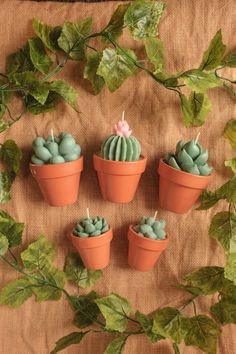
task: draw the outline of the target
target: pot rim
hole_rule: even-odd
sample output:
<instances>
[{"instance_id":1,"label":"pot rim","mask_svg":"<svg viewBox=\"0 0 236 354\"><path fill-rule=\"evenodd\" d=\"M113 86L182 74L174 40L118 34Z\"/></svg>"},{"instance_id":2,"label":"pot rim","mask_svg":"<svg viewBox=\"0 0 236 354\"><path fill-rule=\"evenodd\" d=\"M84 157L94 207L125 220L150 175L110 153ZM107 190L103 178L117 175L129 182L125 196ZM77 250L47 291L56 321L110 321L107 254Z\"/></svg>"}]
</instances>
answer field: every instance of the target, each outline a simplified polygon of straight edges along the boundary
<instances>
[{"instance_id":1,"label":"pot rim","mask_svg":"<svg viewBox=\"0 0 236 354\"><path fill-rule=\"evenodd\" d=\"M73 245L75 242L76 244L79 248L87 248L85 249L92 248L96 248L111 242L111 241L113 238L113 230L111 226L109 229L109 230L102 234L98 236L83 238L76 236L73 233L73 229L70 233L69 236Z\"/></svg>"},{"instance_id":2,"label":"pot rim","mask_svg":"<svg viewBox=\"0 0 236 354\"><path fill-rule=\"evenodd\" d=\"M133 229L134 224L130 224L132 225L129 225L128 236L129 241L135 243L135 245L141 248L153 251L164 251L166 248L169 242L169 235L170 234L166 233L166 238L163 240L155 240L144 237L142 237L136 233Z\"/></svg>"},{"instance_id":3,"label":"pot rim","mask_svg":"<svg viewBox=\"0 0 236 354\"><path fill-rule=\"evenodd\" d=\"M98 172L100 172L113 175L131 175L140 174L144 172L146 167L147 159L147 158L142 155L141 155L139 160L133 161L120 161L108 160L103 158L97 154L95 154L97 153L93 154L93 161L94 169Z\"/></svg>"}]
</instances>

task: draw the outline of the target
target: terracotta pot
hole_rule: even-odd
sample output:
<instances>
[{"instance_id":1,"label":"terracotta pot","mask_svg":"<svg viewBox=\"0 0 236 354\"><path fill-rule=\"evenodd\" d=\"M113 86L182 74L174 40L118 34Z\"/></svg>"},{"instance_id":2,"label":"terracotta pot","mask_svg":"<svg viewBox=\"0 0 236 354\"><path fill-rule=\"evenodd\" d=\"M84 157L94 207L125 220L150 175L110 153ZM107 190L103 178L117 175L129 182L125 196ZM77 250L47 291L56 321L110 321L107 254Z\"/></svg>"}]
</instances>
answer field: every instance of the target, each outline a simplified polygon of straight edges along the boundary
<instances>
[{"instance_id":1,"label":"terracotta pot","mask_svg":"<svg viewBox=\"0 0 236 354\"><path fill-rule=\"evenodd\" d=\"M83 238L75 236L71 233L70 238L73 245L76 249L80 255L83 262L86 268L91 270L102 269L108 266L110 259L110 243L113 237L112 227L107 232L99 236Z\"/></svg>"},{"instance_id":2,"label":"terracotta pot","mask_svg":"<svg viewBox=\"0 0 236 354\"><path fill-rule=\"evenodd\" d=\"M166 240L155 240L140 236L133 229L133 225L130 224L128 234L129 245L128 258L128 264L133 268L139 271L146 272L151 271L154 266L156 262L161 254L166 248L168 244L169 240L168 234Z\"/></svg>"},{"instance_id":3,"label":"terracotta pot","mask_svg":"<svg viewBox=\"0 0 236 354\"><path fill-rule=\"evenodd\" d=\"M145 171L147 159L143 157L137 161L127 162L113 161L104 159L95 154L94 154L93 158L94 168L97 172L99 182L103 198L105 200L116 203L129 203L133 199L139 183L141 176L141 174Z\"/></svg>"},{"instance_id":4,"label":"terracotta pot","mask_svg":"<svg viewBox=\"0 0 236 354\"><path fill-rule=\"evenodd\" d=\"M75 203L77 201L80 182L80 176L83 169L83 155L77 160L61 164L57 164L39 165L30 164L30 170L33 176L36 180L45 199L49 205L54 206L63 206Z\"/></svg>"},{"instance_id":5,"label":"terracotta pot","mask_svg":"<svg viewBox=\"0 0 236 354\"><path fill-rule=\"evenodd\" d=\"M177 213L186 213L197 201L199 197L203 190L207 188L208 185L212 178L212 174L208 176L200 176L178 170L170 166L163 161L163 159L160 159L158 170L160 176L159 185L159 203L161 208Z\"/></svg>"}]
</instances>

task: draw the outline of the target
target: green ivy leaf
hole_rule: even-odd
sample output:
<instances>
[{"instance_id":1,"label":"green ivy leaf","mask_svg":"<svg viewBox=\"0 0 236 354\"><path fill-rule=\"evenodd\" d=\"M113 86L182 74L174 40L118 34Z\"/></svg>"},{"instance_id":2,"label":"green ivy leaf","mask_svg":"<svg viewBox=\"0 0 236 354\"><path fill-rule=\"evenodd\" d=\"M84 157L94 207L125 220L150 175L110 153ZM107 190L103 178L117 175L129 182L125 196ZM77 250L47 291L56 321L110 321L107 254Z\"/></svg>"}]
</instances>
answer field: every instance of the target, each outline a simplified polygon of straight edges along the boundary
<instances>
[{"instance_id":1,"label":"green ivy leaf","mask_svg":"<svg viewBox=\"0 0 236 354\"><path fill-rule=\"evenodd\" d=\"M3 119L1 118L4 116L6 109L4 105L2 104L0 104L0 133L4 132L5 130L9 128L9 126L8 122L7 122Z\"/></svg>"},{"instance_id":2,"label":"green ivy leaf","mask_svg":"<svg viewBox=\"0 0 236 354\"><path fill-rule=\"evenodd\" d=\"M84 69L84 78L90 81L91 83L95 94L99 94L105 83L104 78L98 75L97 74L97 70L99 66L102 56L102 54L98 52L93 52L95 53L91 53L87 58L87 63Z\"/></svg>"},{"instance_id":3,"label":"green ivy leaf","mask_svg":"<svg viewBox=\"0 0 236 354\"><path fill-rule=\"evenodd\" d=\"M162 339L164 339L164 337L159 334L154 333L153 330L153 318L149 317L148 315L144 315L144 314L138 311L135 314L136 319L139 323L140 324L142 329L146 332L145 333L152 343L154 343Z\"/></svg>"},{"instance_id":4,"label":"green ivy leaf","mask_svg":"<svg viewBox=\"0 0 236 354\"><path fill-rule=\"evenodd\" d=\"M236 322L236 303L235 299L229 298L227 297L223 297L219 302L211 306L211 311L218 321L223 325L229 324L231 323L235 324Z\"/></svg>"},{"instance_id":5,"label":"green ivy leaf","mask_svg":"<svg viewBox=\"0 0 236 354\"><path fill-rule=\"evenodd\" d=\"M57 81L53 81L50 85L50 90L54 91L62 97L77 113L78 111L78 107L77 102L79 94L78 93L74 88L69 85L63 80L55 80Z\"/></svg>"},{"instance_id":6,"label":"green ivy leaf","mask_svg":"<svg viewBox=\"0 0 236 354\"><path fill-rule=\"evenodd\" d=\"M217 32L211 41L209 47L204 53L200 67L201 70L210 70L214 69L219 65L220 65L225 52L226 48L222 41L222 36L221 29L217 31Z\"/></svg>"},{"instance_id":7,"label":"green ivy leaf","mask_svg":"<svg viewBox=\"0 0 236 354\"><path fill-rule=\"evenodd\" d=\"M119 5L113 14L108 24L105 29L107 33L108 32L111 33L114 38L117 38L121 36L123 32L124 20L124 16L126 12L130 5L131 4L122 4L120 5Z\"/></svg>"},{"instance_id":8,"label":"green ivy leaf","mask_svg":"<svg viewBox=\"0 0 236 354\"><path fill-rule=\"evenodd\" d=\"M100 298L96 300L95 301L104 317L105 317L106 323L106 329L109 330L121 332L125 331L128 321L127 317L130 315L131 311L131 307L127 300L123 298L116 294L112 293L106 297Z\"/></svg>"},{"instance_id":9,"label":"green ivy leaf","mask_svg":"<svg viewBox=\"0 0 236 354\"><path fill-rule=\"evenodd\" d=\"M50 353L51 354L55 354L64 349L74 344L79 344L83 338L88 332L88 331L86 332L73 332L63 337L56 342L56 346L55 347Z\"/></svg>"},{"instance_id":10,"label":"green ivy leaf","mask_svg":"<svg viewBox=\"0 0 236 354\"><path fill-rule=\"evenodd\" d=\"M66 22L63 25L61 34L58 40L59 47L65 51L69 55L71 59L78 60L83 60L85 57L85 38L91 34L92 30L92 18L87 18L76 23Z\"/></svg>"},{"instance_id":11,"label":"green ivy leaf","mask_svg":"<svg viewBox=\"0 0 236 354\"><path fill-rule=\"evenodd\" d=\"M194 317L193 317L186 320L186 328L187 332L184 339L186 346L195 346L199 348L205 352L209 354L216 354L216 347L218 338L220 335L221 331L218 325L210 317L203 315L199 315Z\"/></svg>"},{"instance_id":12,"label":"green ivy leaf","mask_svg":"<svg viewBox=\"0 0 236 354\"><path fill-rule=\"evenodd\" d=\"M70 280L78 286L83 288L90 287L96 283L98 279L100 279L102 275L102 271L100 270L88 270L88 269L84 267L83 263L80 257L77 253L72 253L67 256L65 266L65 273L68 280Z\"/></svg>"},{"instance_id":13,"label":"green ivy leaf","mask_svg":"<svg viewBox=\"0 0 236 354\"><path fill-rule=\"evenodd\" d=\"M220 197L216 192L212 192L207 190L204 190L201 195L200 198L200 206L195 210L206 210L210 208L216 204L220 199Z\"/></svg>"},{"instance_id":14,"label":"green ivy leaf","mask_svg":"<svg viewBox=\"0 0 236 354\"><path fill-rule=\"evenodd\" d=\"M193 295L202 295L203 293L201 289L197 287L189 285L179 284L178 285L177 283L176 288L184 290Z\"/></svg>"},{"instance_id":15,"label":"green ivy leaf","mask_svg":"<svg viewBox=\"0 0 236 354\"><path fill-rule=\"evenodd\" d=\"M106 48L103 52L103 55L98 68L97 74L103 77L110 91L113 92L120 87L123 82L130 76L134 75L136 71L136 68L132 60L137 58L132 50L124 50L126 55L122 52L118 50L110 48ZM126 57L128 56L131 60Z\"/></svg>"},{"instance_id":16,"label":"green ivy leaf","mask_svg":"<svg viewBox=\"0 0 236 354\"><path fill-rule=\"evenodd\" d=\"M236 67L236 51L233 52L229 54L223 59L221 64L226 67Z\"/></svg>"},{"instance_id":17,"label":"green ivy leaf","mask_svg":"<svg viewBox=\"0 0 236 354\"><path fill-rule=\"evenodd\" d=\"M58 102L59 96L57 93L53 92L49 92L49 94L47 98L45 103L43 105L33 98L32 96L28 95L27 96L25 99L25 104L28 112L32 113L33 115L37 115L42 113L55 111L57 102Z\"/></svg>"},{"instance_id":18,"label":"green ivy leaf","mask_svg":"<svg viewBox=\"0 0 236 354\"><path fill-rule=\"evenodd\" d=\"M210 72L204 72L198 69L194 69L186 72L181 75L186 86L187 86L197 93L203 93L210 88L219 87L223 85L223 83L214 73Z\"/></svg>"},{"instance_id":19,"label":"green ivy leaf","mask_svg":"<svg viewBox=\"0 0 236 354\"><path fill-rule=\"evenodd\" d=\"M224 130L224 137L228 139L233 149L236 151L236 119L232 119L227 122L227 123Z\"/></svg>"},{"instance_id":20,"label":"green ivy leaf","mask_svg":"<svg viewBox=\"0 0 236 354\"><path fill-rule=\"evenodd\" d=\"M75 316L73 322L73 324L79 328L84 328L94 323L100 313L100 311L96 303L95 304L95 300L99 298L96 292L92 291L91 292L85 295L81 295L78 297L74 297L73 300L73 308L75 312Z\"/></svg>"},{"instance_id":21,"label":"green ivy leaf","mask_svg":"<svg viewBox=\"0 0 236 354\"><path fill-rule=\"evenodd\" d=\"M175 343L173 343L173 349L175 354L180 354L180 351L178 345Z\"/></svg>"},{"instance_id":22,"label":"green ivy leaf","mask_svg":"<svg viewBox=\"0 0 236 354\"><path fill-rule=\"evenodd\" d=\"M46 47L52 51L55 52L59 49L57 42L58 39L61 33L61 27L58 26L53 28L36 19L33 19L32 25L33 25L34 30L37 35L41 40Z\"/></svg>"},{"instance_id":23,"label":"green ivy leaf","mask_svg":"<svg viewBox=\"0 0 236 354\"><path fill-rule=\"evenodd\" d=\"M125 14L124 19L124 23L128 28L132 35L135 40L137 40L149 37L156 37L158 33L157 27L160 21L162 15L166 7L166 4L162 2L157 2L141 0L136 0L130 5Z\"/></svg>"},{"instance_id":24,"label":"green ivy leaf","mask_svg":"<svg viewBox=\"0 0 236 354\"><path fill-rule=\"evenodd\" d=\"M2 305L6 305L10 307L15 308L20 307L26 300L32 296L32 292L30 283L26 277L21 278L10 282L1 290L0 297L0 304Z\"/></svg>"},{"instance_id":25,"label":"green ivy leaf","mask_svg":"<svg viewBox=\"0 0 236 354\"><path fill-rule=\"evenodd\" d=\"M165 68L165 64L164 51L163 42L158 38L154 38L150 37L145 40L145 47L147 55L149 59L154 66L155 70L155 73L160 72Z\"/></svg>"},{"instance_id":26,"label":"green ivy leaf","mask_svg":"<svg viewBox=\"0 0 236 354\"><path fill-rule=\"evenodd\" d=\"M223 211L216 214L212 219L209 231L209 235L219 241L219 242L222 246L226 252L229 251L230 244L230 240L232 237L236 237L236 215L235 213L231 213L227 211Z\"/></svg>"},{"instance_id":27,"label":"green ivy leaf","mask_svg":"<svg viewBox=\"0 0 236 354\"><path fill-rule=\"evenodd\" d=\"M41 235L39 239L36 241L30 244L26 250L21 253L21 258L26 268L27 269L31 271L34 270L43 270L45 266L46 266L52 263L55 257L55 249L53 245L46 239L44 235Z\"/></svg>"},{"instance_id":28,"label":"green ivy leaf","mask_svg":"<svg viewBox=\"0 0 236 354\"><path fill-rule=\"evenodd\" d=\"M17 145L13 140L6 140L2 145L0 151L0 157L1 161L7 165L9 169L15 173L17 175L20 169L20 165L22 158L22 152Z\"/></svg>"},{"instance_id":29,"label":"green ivy leaf","mask_svg":"<svg viewBox=\"0 0 236 354\"><path fill-rule=\"evenodd\" d=\"M22 241L22 236L24 228L24 224L16 222L9 214L2 210L0 210L0 233L4 235L8 240L9 244L9 248L11 248L20 245Z\"/></svg>"},{"instance_id":30,"label":"green ivy leaf","mask_svg":"<svg viewBox=\"0 0 236 354\"><path fill-rule=\"evenodd\" d=\"M206 118L211 109L211 104L207 95L202 93L198 93L194 91L190 93L189 100L184 94L180 93L181 104L183 113L183 117L184 123L186 127L193 126L200 126L204 124L206 120Z\"/></svg>"},{"instance_id":31,"label":"green ivy leaf","mask_svg":"<svg viewBox=\"0 0 236 354\"><path fill-rule=\"evenodd\" d=\"M30 52L30 57L33 64L35 68L39 71L44 74L48 73L50 68L53 63L53 61L47 54L44 47L43 43L40 38L35 37L37 38L32 38L28 40Z\"/></svg>"},{"instance_id":32,"label":"green ivy leaf","mask_svg":"<svg viewBox=\"0 0 236 354\"><path fill-rule=\"evenodd\" d=\"M31 62L28 43L23 47L21 48L17 51L16 52L9 55L6 60L6 72L7 74L22 73L26 71L30 71L34 70L34 67L32 62Z\"/></svg>"},{"instance_id":33,"label":"green ivy leaf","mask_svg":"<svg viewBox=\"0 0 236 354\"><path fill-rule=\"evenodd\" d=\"M122 336L115 339L111 342L109 344L104 353L105 354L122 354L126 343L127 337L128 336Z\"/></svg>"},{"instance_id":34,"label":"green ivy leaf","mask_svg":"<svg viewBox=\"0 0 236 354\"><path fill-rule=\"evenodd\" d=\"M9 243L7 237L4 235L0 233L0 256L2 256L7 252L9 247Z\"/></svg>"},{"instance_id":35,"label":"green ivy leaf","mask_svg":"<svg viewBox=\"0 0 236 354\"><path fill-rule=\"evenodd\" d=\"M178 310L178 309L171 307L165 307L156 311L154 317L153 328L153 332L167 338L172 339L175 343L180 343L183 338L184 338L186 331L184 324L185 319Z\"/></svg>"},{"instance_id":36,"label":"green ivy leaf","mask_svg":"<svg viewBox=\"0 0 236 354\"><path fill-rule=\"evenodd\" d=\"M38 80L36 76L33 72L27 71L28 72L18 73L14 74L13 78L17 85L22 86L24 87L24 91L34 97L37 101L43 105L46 101L49 93L49 87L47 82L45 82Z\"/></svg>"},{"instance_id":37,"label":"green ivy leaf","mask_svg":"<svg viewBox=\"0 0 236 354\"><path fill-rule=\"evenodd\" d=\"M15 174L14 172L2 171L4 172L0 172L0 203L4 203L8 202L11 198L11 187L13 182L15 178Z\"/></svg>"},{"instance_id":38,"label":"green ivy leaf","mask_svg":"<svg viewBox=\"0 0 236 354\"><path fill-rule=\"evenodd\" d=\"M229 279L231 281L236 285L236 252L231 252L233 253L229 253L227 257L227 261L224 270L225 278Z\"/></svg>"},{"instance_id":39,"label":"green ivy leaf","mask_svg":"<svg viewBox=\"0 0 236 354\"><path fill-rule=\"evenodd\" d=\"M236 158L235 158L225 161L225 166L231 168L232 172L236 174Z\"/></svg>"}]
</instances>

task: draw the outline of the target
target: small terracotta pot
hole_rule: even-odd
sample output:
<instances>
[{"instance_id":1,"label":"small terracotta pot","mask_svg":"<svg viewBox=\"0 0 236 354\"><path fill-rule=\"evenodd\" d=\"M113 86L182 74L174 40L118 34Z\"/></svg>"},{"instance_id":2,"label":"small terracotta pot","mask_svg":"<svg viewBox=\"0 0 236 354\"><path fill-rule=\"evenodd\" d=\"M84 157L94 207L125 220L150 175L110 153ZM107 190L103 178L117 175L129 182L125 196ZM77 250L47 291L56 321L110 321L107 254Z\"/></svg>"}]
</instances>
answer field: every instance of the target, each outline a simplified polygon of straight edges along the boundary
<instances>
[{"instance_id":1,"label":"small terracotta pot","mask_svg":"<svg viewBox=\"0 0 236 354\"><path fill-rule=\"evenodd\" d=\"M140 236L133 229L133 225L130 224L128 234L129 245L128 256L128 264L133 268L139 271L146 272L151 271L154 266L156 262L161 254L166 248L168 244L169 240L168 234L165 240L155 240Z\"/></svg>"},{"instance_id":2,"label":"small terracotta pot","mask_svg":"<svg viewBox=\"0 0 236 354\"><path fill-rule=\"evenodd\" d=\"M57 164L39 165L30 164L30 170L33 176L36 180L45 199L49 205L54 206L63 206L75 203L77 201L80 182L80 176L83 169L83 155L77 160L61 164Z\"/></svg>"},{"instance_id":3,"label":"small terracotta pot","mask_svg":"<svg viewBox=\"0 0 236 354\"><path fill-rule=\"evenodd\" d=\"M80 255L83 262L86 268L92 270L102 269L108 266L110 259L110 244L113 237L112 227L107 232L99 236L90 237L84 238L78 237L73 235L73 233L70 234L70 238L73 245L76 249Z\"/></svg>"},{"instance_id":4,"label":"small terracotta pot","mask_svg":"<svg viewBox=\"0 0 236 354\"><path fill-rule=\"evenodd\" d=\"M200 176L178 170L165 163L162 158L160 160L158 170L160 176L159 185L159 203L161 208L168 210L173 212L182 214L187 212L197 201L202 191L206 189L212 178L212 174L208 176Z\"/></svg>"},{"instance_id":5,"label":"small terracotta pot","mask_svg":"<svg viewBox=\"0 0 236 354\"><path fill-rule=\"evenodd\" d=\"M139 183L141 176L141 174L145 171L147 159L143 157L138 161L124 162L107 160L102 158L95 154L94 153L93 160L94 168L97 172L99 182L103 198L105 200L116 203L129 203L133 199Z\"/></svg>"}]
</instances>

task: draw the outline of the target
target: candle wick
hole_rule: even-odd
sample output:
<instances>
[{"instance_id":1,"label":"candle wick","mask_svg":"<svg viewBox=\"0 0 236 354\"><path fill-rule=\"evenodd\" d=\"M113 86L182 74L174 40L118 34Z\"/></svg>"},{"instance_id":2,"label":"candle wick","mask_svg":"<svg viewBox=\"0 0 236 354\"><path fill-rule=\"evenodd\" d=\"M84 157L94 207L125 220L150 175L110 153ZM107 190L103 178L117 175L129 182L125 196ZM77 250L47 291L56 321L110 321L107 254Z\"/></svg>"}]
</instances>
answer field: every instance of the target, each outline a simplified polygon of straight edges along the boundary
<instances>
[{"instance_id":1,"label":"candle wick","mask_svg":"<svg viewBox=\"0 0 236 354\"><path fill-rule=\"evenodd\" d=\"M199 132L196 137L195 142L195 144L197 144L201 133Z\"/></svg>"},{"instance_id":2,"label":"candle wick","mask_svg":"<svg viewBox=\"0 0 236 354\"><path fill-rule=\"evenodd\" d=\"M90 218L89 209L89 208L86 209L87 216L88 220Z\"/></svg>"},{"instance_id":3,"label":"candle wick","mask_svg":"<svg viewBox=\"0 0 236 354\"><path fill-rule=\"evenodd\" d=\"M54 143L54 138L53 129L51 129L51 134L52 140Z\"/></svg>"},{"instance_id":4,"label":"candle wick","mask_svg":"<svg viewBox=\"0 0 236 354\"><path fill-rule=\"evenodd\" d=\"M154 219L156 219L158 212L156 209L154 216Z\"/></svg>"},{"instance_id":5,"label":"candle wick","mask_svg":"<svg viewBox=\"0 0 236 354\"><path fill-rule=\"evenodd\" d=\"M124 122L125 118L125 111L123 111L122 114L122 122Z\"/></svg>"}]
</instances>

